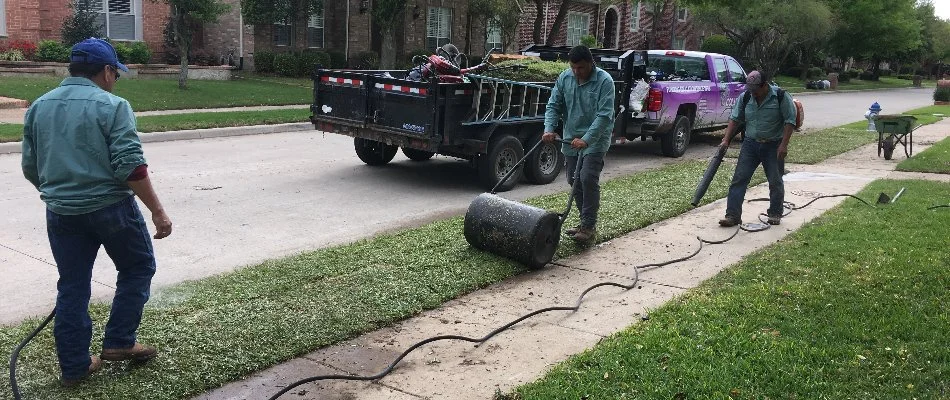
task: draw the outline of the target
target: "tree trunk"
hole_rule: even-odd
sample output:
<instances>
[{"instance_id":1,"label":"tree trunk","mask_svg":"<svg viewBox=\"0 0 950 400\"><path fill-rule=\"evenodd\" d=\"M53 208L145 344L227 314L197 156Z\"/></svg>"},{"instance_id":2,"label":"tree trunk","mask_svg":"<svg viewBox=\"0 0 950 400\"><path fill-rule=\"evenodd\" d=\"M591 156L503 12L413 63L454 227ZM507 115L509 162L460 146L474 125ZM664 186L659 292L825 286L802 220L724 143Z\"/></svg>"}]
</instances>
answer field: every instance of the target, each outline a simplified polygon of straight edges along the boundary
<instances>
[{"instance_id":1,"label":"tree trunk","mask_svg":"<svg viewBox=\"0 0 950 400\"><path fill-rule=\"evenodd\" d=\"M545 14L543 5L545 0L535 0L536 10L536 17L533 29L532 37L535 44L543 44L541 35L544 22L544 18Z\"/></svg>"},{"instance_id":2,"label":"tree trunk","mask_svg":"<svg viewBox=\"0 0 950 400\"><path fill-rule=\"evenodd\" d=\"M473 25L473 18L470 12L466 14L466 31L464 51L467 55L471 53L471 40Z\"/></svg>"},{"instance_id":3,"label":"tree trunk","mask_svg":"<svg viewBox=\"0 0 950 400\"><path fill-rule=\"evenodd\" d=\"M381 33L382 35L382 43L380 55L380 65L381 69L393 69L395 66L395 46L393 30L390 26L390 28L384 28Z\"/></svg>"},{"instance_id":4,"label":"tree trunk","mask_svg":"<svg viewBox=\"0 0 950 400\"><path fill-rule=\"evenodd\" d=\"M179 89L187 89L188 65L188 56L191 44L186 31L189 27L187 25L186 16L175 6L172 11L173 13L173 26L176 43L178 47L180 55L180 70L178 82Z\"/></svg>"},{"instance_id":5,"label":"tree trunk","mask_svg":"<svg viewBox=\"0 0 950 400\"><path fill-rule=\"evenodd\" d=\"M570 0L562 0L562 1L546 41L545 44L547 45L551 45L559 34L561 29L561 26L566 18L569 8L570 4Z\"/></svg>"}]
</instances>

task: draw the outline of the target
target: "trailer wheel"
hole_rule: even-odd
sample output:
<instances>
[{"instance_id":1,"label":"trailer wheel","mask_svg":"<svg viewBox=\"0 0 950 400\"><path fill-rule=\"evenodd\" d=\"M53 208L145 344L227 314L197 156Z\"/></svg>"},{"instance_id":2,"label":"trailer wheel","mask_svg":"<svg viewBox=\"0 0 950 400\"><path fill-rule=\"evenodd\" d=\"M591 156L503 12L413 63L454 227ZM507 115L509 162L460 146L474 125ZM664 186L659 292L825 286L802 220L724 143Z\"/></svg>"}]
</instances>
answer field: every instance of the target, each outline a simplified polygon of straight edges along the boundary
<instances>
[{"instance_id":1,"label":"trailer wheel","mask_svg":"<svg viewBox=\"0 0 950 400\"><path fill-rule=\"evenodd\" d=\"M408 148L403 147L402 150L403 154L408 158L413 161L425 161L431 159L435 153L426 151Z\"/></svg>"},{"instance_id":2,"label":"trailer wheel","mask_svg":"<svg viewBox=\"0 0 950 400\"><path fill-rule=\"evenodd\" d=\"M493 138L489 142L487 154L479 156L477 161L478 173L480 180L485 187L490 190L502 180L506 174L514 168L517 163L523 156L524 150L520 141L511 135L501 135ZM497 191L507 191L513 188L522 177L523 168L518 167L518 170L511 175L505 183L498 187Z\"/></svg>"},{"instance_id":3,"label":"trailer wheel","mask_svg":"<svg viewBox=\"0 0 950 400\"><path fill-rule=\"evenodd\" d=\"M685 152L689 144L692 129L690 119L684 115L677 116L673 130L661 137L661 144L662 152L664 156L677 158L682 156Z\"/></svg>"},{"instance_id":4,"label":"trailer wheel","mask_svg":"<svg viewBox=\"0 0 950 400\"><path fill-rule=\"evenodd\" d=\"M547 184L555 180L562 170L565 162L564 157L560 150L558 142L543 143L526 159L524 170L524 174L528 181L534 184ZM526 147L531 149L541 138L540 134L531 139Z\"/></svg>"},{"instance_id":5,"label":"trailer wheel","mask_svg":"<svg viewBox=\"0 0 950 400\"><path fill-rule=\"evenodd\" d=\"M385 165L395 157L398 148L399 147L372 140L360 138L354 138L354 144L355 150L359 158L368 165L375 166Z\"/></svg>"}]
</instances>

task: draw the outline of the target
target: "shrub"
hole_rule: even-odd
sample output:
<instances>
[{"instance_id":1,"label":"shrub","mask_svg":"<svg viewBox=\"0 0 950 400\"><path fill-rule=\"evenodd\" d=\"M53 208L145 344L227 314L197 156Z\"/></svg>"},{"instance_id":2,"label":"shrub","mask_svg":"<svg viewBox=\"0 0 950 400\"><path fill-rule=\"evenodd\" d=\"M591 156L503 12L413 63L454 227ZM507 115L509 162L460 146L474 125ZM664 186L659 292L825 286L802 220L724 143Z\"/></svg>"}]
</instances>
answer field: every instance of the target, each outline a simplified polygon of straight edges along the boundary
<instances>
[{"instance_id":1,"label":"shrub","mask_svg":"<svg viewBox=\"0 0 950 400\"><path fill-rule=\"evenodd\" d=\"M913 80L913 75L907 74L901 74L896 76L898 77L896 78L903 80Z\"/></svg>"},{"instance_id":2,"label":"shrub","mask_svg":"<svg viewBox=\"0 0 950 400\"><path fill-rule=\"evenodd\" d=\"M850 82L851 80L851 76L849 73L845 72L846 73L839 73L838 79L839 83L843 83Z\"/></svg>"},{"instance_id":3,"label":"shrub","mask_svg":"<svg viewBox=\"0 0 950 400\"><path fill-rule=\"evenodd\" d=\"M70 7L73 11L64 21L61 30L63 44L70 49L74 44L91 37L99 37L103 36L103 25L96 22L98 13L91 9L92 2L79 0L75 0L70 3Z\"/></svg>"},{"instance_id":4,"label":"shrub","mask_svg":"<svg viewBox=\"0 0 950 400\"><path fill-rule=\"evenodd\" d=\"M597 41L596 37L592 35L586 35L581 38L581 45L583 45L587 47L592 49L601 47Z\"/></svg>"},{"instance_id":5,"label":"shrub","mask_svg":"<svg viewBox=\"0 0 950 400\"><path fill-rule=\"evenodd\" d=\"M872 71L865 71L860 73L859 77L861 80L870 81L878 81L879 77L875 75L874 75Z\"/></svg>"},{"instance_id":6,"label":"shrub","mask_svg":"<svg viewBox=\"0 0 950 400\"><path fill-rule=\"evenodd\" d=\"M264 51L258 51L253 54L253 58L255 67L255 71L261 73L273 73L275 69L274 63L276 54L272 52Z\"/></svg>"},{"instance_id":7,"label":"shrub","mask_svg":"<svg viewBox=\"0 0 950 400\"><path fill-rule=\"evenodd\" d=\"M329 68L339 69L342 68L346 68L348 62L344 53L337 51L330 51L326 54L328 54L330 60L329 64Z\"/></svg>"},{"instance_id":8,"label":"shrub","mask_svg":"<svg viewBox=\"0 0 950 400\"><path fill-rule=\"evenodd\" d=\"M937 87L934 92L933 97L934 101L950 102L950 87Z\"/></svg>"},{"instance_id":9,"label":"shrub","mask_svg":"<svg viewBox=\"0 0 950 400\"><path fill-rule=\"evenodd\" d=\"M512 60L499 63L498 66L519 65L523 65L528 68L518 71L507 69L489 73L489 75L506 79L525 82L553 82L564 70L568 68L568 64L564 62L552 61L526 60Z\"/></svg>"},{"instance_id":10,"label":"shrub","mask_svg":"<svg viewBox=\"0 0 950 400\"><path fill-rule=\"evenodd\" d=\"M23 54L21 50L17 49L10 49L0 53L0 61L25 61L26 59Z\"/></svg>"},{"instance_id":11,"label":"shrub","mask_svg":"<svg viewBox=\"0 0 950 400\"><path fill-rule=\"evenodd\" d=\"M807 79L813 79L824 78L825 74L823 69L819 67L812 67L808 69L807 74Z\"/></svg>"},{"instance_id":12,"label":"shrub","mask_svg":"<svg viewBox=\"0 0 950 400\"><path fill-rule=\"evenodd\" d=\"M883 70L879 70L879 76L891 76L893 72L890 70L885 70L881 69Z\"/></svg>"},{"instance_id":13,"label":"shrub","mask_svg":"<svg viewBox=\"0 0 950 400\"><path fill-rule=\"evenodd\" d=\"M69 62L70 48L68 48L59 42L52 40L44 40L40 42L36 56L36 61L51 62Z\"/></svg>"},{"instance_id":14,"label":"shrub","mask_svg":"<svg viewBox=\"0 0 950 400\"><path fill-rule=\"evenodd\" d=\"M804 69L803 67L790 67L780 72L782 73L780 74L787 76L796 78L800 78Z\"/></svg>"},{"instance_id":15,"label":"shrub","mask_svg":"<svg viewBox=\"0 0 950 400\"><path fill-rule=\"evenodd\" d=\"M861 69L851 69L848 73L850 77L850 78L855 79L859 78L862 72L864 71Z\"/></svg>"},{"instance_id":16,"label":"shrub","mask_svg":"<svg viewBox=\"0 0 950 400\"><path fill-rule=\"evenodd\" d=\"M328 68L330 63L330 57L327 53L320 51L305 51L298 55L298 67L297 76L309 77L316 67L324 68Z\"/></svg>"},{"instance_id":17,"label":"shrub","mask_svg":"<svg viewBox=\"0 0 950 400\"><path fill-rule=\"evenodd\" d=\"M375 52L370 51L357 54L356 59L356 69L370 70L374 70L379 69L379 55Z\"/></svg>"},{"instance_id":18,"label":"shrub","mask_svg":"<svg viewBox=\"0 0 950 400\"><path fill-rule=\"evenodd\" d=\"M217 65L219 61L218 57L210 51L206 49L193 49L189 57L189 63L194 65L207 66Z\"/></svg>"},{"instance_id":19,"label":"shrub","mask_svg":"<svg viewBox=\"0 0 950 400\"><path fill-rule=\"evenodd\" d=\"M129 57L131 51L131 47L124 42L119 42L117 43L112 43L113 46L117 54L119 61L124 64L130 64Z\"/></svg>"},{"instance_id":20,"label":"shrub","mask_svg":"<svg viewBox=\"0 0 950 400\"><path fill-rule=\"evenodd\" d=\"M145 42L134 42L129 46L128 61L133 64L145 64L149 62L152 54L151 50Z\"/></svg>"},{"instance_id":21,"label":"shrub","mask_svg":"<svg viewBox=\"0 0 950 400\"><path fill-rule=\"evenodd\" d=\"M25 60L33 60L37 51L37 46L32 42L24 40L13 40L0 45L0 53L12 53L13 50L17 50L19 55ZM16 61L22 61L21 59Z\"/></svg>"},{"instance_id":22,"label":"shrub","mask_svg":"<svg viewBox=\"0 0 950 400\"><path fill-rule=\"evenodd\" d=\"M724 35L718 34L714 34L705 39L700 47L700 51L730 55L736 54L736 46L734 42ZM799 75L790 75L798 77Z\"/></svg>"},{"instance_id":23,"label":"shrub","mask_svg":"<svg viewBox=\"0 0 950 400\"><path fill-rule=\"evenodd\" d=\"M274 71L281 76L297 76L299 67L298 57L292 53L280 53L275 56L274 63Z\"/></svg>"},{"instance_id":24,"label":"shrub","mask_svg":"<svg viewBox=\"0 0 950 400\"><path fill-rule=\"evenodd\" d=\"M913 74L914 70L914 66L903 66L899 68L898 73L900 75L909 75Z\"/></svg>"}]
</instances>

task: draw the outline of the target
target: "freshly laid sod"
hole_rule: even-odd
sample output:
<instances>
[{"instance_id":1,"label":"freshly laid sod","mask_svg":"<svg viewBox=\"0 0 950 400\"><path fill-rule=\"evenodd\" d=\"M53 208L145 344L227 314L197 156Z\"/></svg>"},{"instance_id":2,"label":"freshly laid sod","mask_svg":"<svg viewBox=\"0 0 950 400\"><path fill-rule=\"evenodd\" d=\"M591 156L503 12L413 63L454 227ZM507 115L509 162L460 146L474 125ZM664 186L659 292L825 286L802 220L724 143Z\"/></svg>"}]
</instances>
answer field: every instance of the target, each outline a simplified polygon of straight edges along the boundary
<instances>
[{"instance_id":1,"label":"freshly laid sod","mask_svg":"<svg viewBox=\"0 0 950 400\"><path fill-rule=\"evenodd\" d=\"M212 108L246 106L304 104L312 103L312 87L284 84L261 80L237 80L223 81L201 80L189 80L187 91L178 89L176 79L129 79L118 82L113 93L128 100L135 111ZM0 80L0 96L23 99L31 102L60 84L62 78L51 77L47 78L24 78Z\"/></svg>"},{"instance_id":2,"label":"freshly laid sod","mask_svg":"<svg viewBox=\"0 0 950 400\"><path fill-rule=\"evenodd\" d=\"M142 133L184 130L257 125L303 122L309 121L310 112L306 109L282 109L281 110L214 112L145 116L136 118L137 128ZM18 141L22 140L23 124L0 124L0 143Z\"/></svg>"},{"instance_id":3,"label":"freshly laid sod","mask_svg":"<svg viewBox=\"0 0 950 400\"><path fill-rule=\"evenodd\" d=\"M470 248L463 237L461 216L412 229L264 263L219 276L180 284L158 292L146 308L140 335L141 342L156 345L163 352L159 358L136 369L122 363L111 363L75 391L65 391L58 385L58 369L49 328L21 355L18 377L27 398L164 399L185 398L310 351L381 327L523 271L522 267L510 261ZM692 160L604 182L599 241L604 241L688 210L693 190L706 165ZM12 327L0 328L0 348L11 349L39 322L34 319ZM733 164L726 163L711 186L706 200L724 197ZM91 307L96 333L93 344L96 353L109 308L102 304ZM531 199L530 204L560 211L566 200L566 193ZM564 257L581 251L566 239L557 256ZM0 397L9 398L9 386L0 386ZM566 223L576 224L576 210L573 218Z\"/></svg>"},{"instance_id":4,"label":"freshly laid sod","mask_svg":"<svg viewBox=\"0 0 950 400\"><path fill-rule=\"evenodd\" d=\"M4 124L0 124L0 143L6 142L10 142L19 141L22 139L23 124L8 124L2 123Z\"/></svg>"},{"instance_id":5,"label":"freshly laid sod","mask_svg":"<svg viewBox=\"0 0 950 400\"><path fill-rule=\"evenodd\" d=\"M902 171L950 174L950 138L945 138L931 147L921 153L915 154L910 158L899 163L896 169Z\"/></svg>"},{"instance_id":6,"label":"freshly laid sod","mask_svg":"<svg viewBox=\"0 0 950 400\"><path fill-rule=\"evenodd\" d=\"M851 199L775 245L757 252L693 290L648 314L650 318L600 342L597 346L553 368L544 378L497 398L525 400L590 399L947 399L950 392L950 348L946 339L950 328L950 309L947 305L950 282L950 257L947 253L950 209L925 210L933 204L945 204L950 197L950 187L942 183L919 181L875 181L858 196L868 199L906 187L906 193L894 204L873 208Z\"/></svg>"}]
</instances>

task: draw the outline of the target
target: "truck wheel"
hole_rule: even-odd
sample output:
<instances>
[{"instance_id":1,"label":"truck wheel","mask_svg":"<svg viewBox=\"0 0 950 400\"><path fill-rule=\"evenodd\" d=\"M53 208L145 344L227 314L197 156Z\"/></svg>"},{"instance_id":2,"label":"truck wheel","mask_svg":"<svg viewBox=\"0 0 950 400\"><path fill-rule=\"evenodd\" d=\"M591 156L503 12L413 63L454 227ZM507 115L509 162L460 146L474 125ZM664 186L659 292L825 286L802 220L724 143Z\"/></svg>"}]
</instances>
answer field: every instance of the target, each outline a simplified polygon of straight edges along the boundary
<instances>
[{"instance_id":1,"label":"truck wheel","mask_svg":"<svg viewBox=\"0 0 950 400\"><path fill-rule=\"evenodd\" d=\"M484 186L489 190L499 183L523 156L524 150L519 140L510 135L502 135L492 138L489 143L487 154L479 156L477 162L479 178ZM505 183L498 187L497 191L507 191L513 188L522 177L522 168L520 168L510 176Z\"/></svg>"},{"instance_id":2,"label":"truck wheel","mask_svg":"<svg viewBox=\"0 0 950 400\"><path fill-rule=\"evenodd\" d=\"M430 159L434 156L435 152L430 152L414 149L402 147L403 154L408 158L413 161L426 161Z\"/></svg>"},{"instance_id":3,"label":"truck wheel","mask_svg":"<svg viewBox=\"0 0 950 400\"><path fill-rule=\"evenodd\" d=\"M528 181L534 184L547 184L555 180L562 170L565 161L564 156L561 152L558 143L543 143L527 158L523 172ZM537 142L541 140L541 135L533 137L529 142L529 148L534 146Z\"/></svg>"},{"instance_id":4,"label":"truck wheel","mask_svg":"<svg viewBox=\"0 0 950 400\"><path fill-rule=\"evenodd\" d=\"M354 138L354 144L355 150L359 158L365 163L371 166L377 166L386 164L394 158L399 147L380 142L361 138Z\"/></svg>"},{"instance_id":5,"label":"truck wheel","mask_svg":"<svg viewBox=\"0 0 950 400\"><path fill-rule=\"evenodd\" d=\"M669 157L681 157L685 152L690 142L691 130L691 123L688 117L680 114L676 119L674 127L672 131L661 137L661 146L663 155Z\"/></svg>"}]
</instances>

